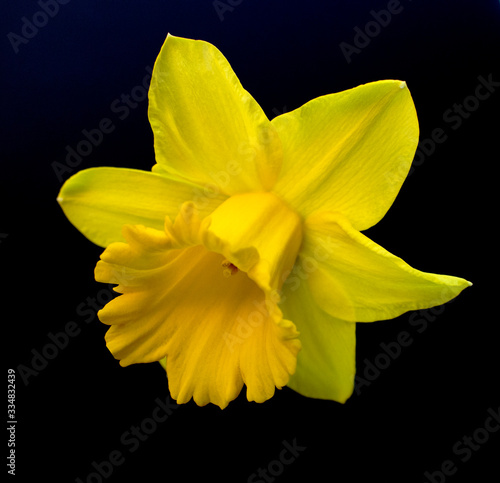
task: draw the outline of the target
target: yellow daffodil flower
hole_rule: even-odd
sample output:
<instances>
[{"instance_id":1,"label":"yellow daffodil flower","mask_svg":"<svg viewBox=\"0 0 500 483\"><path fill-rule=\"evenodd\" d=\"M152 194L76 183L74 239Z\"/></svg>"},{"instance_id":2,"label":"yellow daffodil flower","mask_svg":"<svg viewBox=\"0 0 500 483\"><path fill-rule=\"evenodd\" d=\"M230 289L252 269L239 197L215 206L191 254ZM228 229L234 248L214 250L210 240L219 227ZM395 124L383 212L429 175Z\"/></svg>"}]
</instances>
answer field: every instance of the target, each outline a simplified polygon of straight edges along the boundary
<instances>
[{"instance_id":1,"label":"yellow daffodil flower","mask_svg":"<svg viewBox=\"0 0 500 483\"><path fill-rule=\"evenodd\" d=\"M181 404L193 399L199 406L211 402L223 408L246 386L248 400L262 402L272 397L276 389L287 385L304 396L345 402L353 392L355 369L355 323L393 318L409 310L428 308L452 299L471 283L461 278L417 271L360 233L377 223L391 206L409 170L418 143L418 123L414 105L405 82L387 79L315 99L270 121L250 94L243 88L224 56L210 43L168 36L155 63L149 94L149 119L153 130L156 160L151 172L106 167L83 170L72 177L62 186L58 199L68 219L91 241L105 248L95 270L96 281L114 284L119 295L98 312L101 321L111 326L106 335L107 347L122 365L160 361L166 369L171 396Z\"/></svg>"}]
</instances>

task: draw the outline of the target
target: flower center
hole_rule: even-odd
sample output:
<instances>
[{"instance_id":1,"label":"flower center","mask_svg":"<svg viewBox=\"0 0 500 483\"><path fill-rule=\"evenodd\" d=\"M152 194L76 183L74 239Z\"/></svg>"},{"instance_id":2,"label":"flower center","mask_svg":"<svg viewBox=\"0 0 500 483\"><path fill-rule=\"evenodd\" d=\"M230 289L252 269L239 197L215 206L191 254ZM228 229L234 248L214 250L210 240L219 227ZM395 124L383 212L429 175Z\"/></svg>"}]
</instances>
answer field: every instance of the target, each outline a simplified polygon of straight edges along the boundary
<instances>
[{"instance_id":1,"label":"flower center","mask_svg":"<svg viewBox=\"0 0 500 483\"><path fill-rule=\"evenodd\" d=\"M210 251L221 254L224 258L222 264L224 277L229 278L242 271L264 291L280 290L282 283L293 267L302 241L302 218L275 194L266 192L253 192L233 195L216 208L213 213L204 219L200 231L200 238L203 245Z\"/></svg>"},{"instance_id":2,"label":"flower center","mask_svg":"<svg viewBox=\"0 0 500 483\"><path fill-rule=\"evenodd\" d=\"M238 272L238 268L233 264L227 260L222 261L222 267L224 268L223 273L224 277L228 278L234 275Z\"/></svg>"}]
</instances>

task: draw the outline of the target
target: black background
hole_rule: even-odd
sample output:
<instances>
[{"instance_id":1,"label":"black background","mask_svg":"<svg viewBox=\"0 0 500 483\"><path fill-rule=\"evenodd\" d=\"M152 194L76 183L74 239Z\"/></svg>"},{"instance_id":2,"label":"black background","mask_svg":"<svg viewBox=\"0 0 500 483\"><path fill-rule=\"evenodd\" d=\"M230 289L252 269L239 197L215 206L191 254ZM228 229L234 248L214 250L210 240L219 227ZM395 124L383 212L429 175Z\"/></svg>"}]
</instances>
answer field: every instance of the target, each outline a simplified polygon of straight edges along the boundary
<instances>
[{"instance_id":1,"label":"black background","mask_svg":"<svg viewBox=\"0 0 500 483\"><path fill-rule=\"evenodd\" d=\"M29 482L32 477L55 482L72 482L95 471L91 462L103 462L115 449L123 454L122 462L105 481L201 481L242 482L280 456L284 440L307 448L272 481L390 482L422 483L449 458L457 469L453 476L435 477L437 482L497 481L500 432L494 433L468 458L453 449L455 444L484 426L488 409L499 408L497 288L491 275L497 268L495 225L497 221L498 89L487 99L465 101L470 111L450 122L445 113L475 94L479 75L500 82L498 64L500 3L493 0L401 1L402 8L348 63L340 48L342 41L353 45L356 27L362 30L374 18L370 12L387 8L388 1L238 1L220 17L211 1L119 0L69 1L16 51L7 34L21 35L25 17L29 22L42 7L32 0L2 2L2 200L1 209L2 313L8 368L31 367L34 350L40 351L73 320L81 332L25 385L17 373L16 416L16 479ZM111 118L115 127L73 171L95 166L126 166L149 170L154 162L153 139L147 119L147 101L139 102L121 121L110 105L141 83L168 33L207 40L224 52L241 81L270 116L294 109L314 97L386 78L407 80L420 120L421 139L429 139L435 129L442 128L447 139L422 153L389 213L367 235L420 270L461 276L475 283L453 302L437 310L357 327L357 374L363 376L367 361L380 361L381 343L394 342L402 331L410 333L413 343L346 403L307 399L286 388L265 404L248 403L243 393L223 411L211 405L199 409L192 401L174 410L137 448L123 443L122 436L134 425L140 425L168 395L165 373L157 363L120 368L104 345L105 328L91 311L81 313L88 297L106 297L107 287L93 281L93 268L102 250L88 242L65 218L55 200L61 184L54 171L53 162L64 163L66 145L74 148L84 137L82 130L95 129L103 118Z\"/></svg>"}]
</instances>

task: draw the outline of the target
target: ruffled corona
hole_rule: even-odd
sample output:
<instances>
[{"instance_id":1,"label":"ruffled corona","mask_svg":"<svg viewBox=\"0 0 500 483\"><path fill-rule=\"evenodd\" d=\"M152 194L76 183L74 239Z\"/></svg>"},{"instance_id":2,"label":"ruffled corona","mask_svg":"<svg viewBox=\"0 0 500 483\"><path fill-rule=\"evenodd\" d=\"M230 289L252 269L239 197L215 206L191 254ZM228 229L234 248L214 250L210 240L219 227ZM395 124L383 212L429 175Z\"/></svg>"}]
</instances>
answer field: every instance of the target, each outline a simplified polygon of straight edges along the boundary
<instances>
[{"instance_id":1,"label":"ruffled corona","mask_svg":"<svg viewBox=\"0 0 500 483\"><path fill-rule=\"evenodd\" d=\"M108 348L123 366L134 363L158 361L166 356L166 367L171 394L179 402L186 402L192 397L200 406L211 402L224 407L237 396L246 383L248 399L261 402L273 396L275 388L284 386L295 369L300 343L294 324L284 319L278 304L283 275L293 267L301 240L301 222L298 216L273 195L266 193L254 193L231 197L209 217L200 222L189 203L184 205L174 223L167 219L164 232L140 226L125 226L123 235L126 241L111 244L103 253L95 271L96 281L119 284L115 289L122 294L99 311L99 320L112 326L106 335ZM238 221L245 206L251 207L256 219L245 224ZM272 235L265 227L272 216Z\"/></svg>"}]
</instances>

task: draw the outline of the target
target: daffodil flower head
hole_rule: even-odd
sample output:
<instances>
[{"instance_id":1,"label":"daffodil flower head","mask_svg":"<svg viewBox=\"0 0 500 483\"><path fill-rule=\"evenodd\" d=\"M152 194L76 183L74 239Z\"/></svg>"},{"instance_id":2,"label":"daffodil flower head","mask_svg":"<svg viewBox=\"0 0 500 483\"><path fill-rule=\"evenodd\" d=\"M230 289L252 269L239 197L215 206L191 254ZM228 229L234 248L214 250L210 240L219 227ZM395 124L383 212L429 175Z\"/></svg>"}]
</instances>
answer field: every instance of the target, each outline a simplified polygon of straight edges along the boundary
<instances>
[{"instance_id":1,"label":"daffodil flower head","mask_svg":"<svg viewBox=\"0 0 500 483\"><path fill-rule=\"evenodd\" d=\"M114 284L119 295L97 313L102 322L111 326L106 335L107 347L122 365L160 361L165 368L172 397L182 404L192 399L201 406L211 402L223 408L239 394L245 384L248 401L264 402L285 385L306 396L345 402L353 392L355 372L355 323L393 318L409 310L428 308L452 299L471 283L461 278L417 271L360 233L378 222L391 206L409 170L418 142L418 120L406 83L393 79L365 84L350 90L320 97L270 121L253 97L243 88L224 56L212 44L168 35L155 64L149 94L149 118L154 134L156 161L151 172L106 167L83 170L66 181L57 197L67 217L91 241L105 248L95 270L96 281Z\"/></svg>"}]
</instances>

